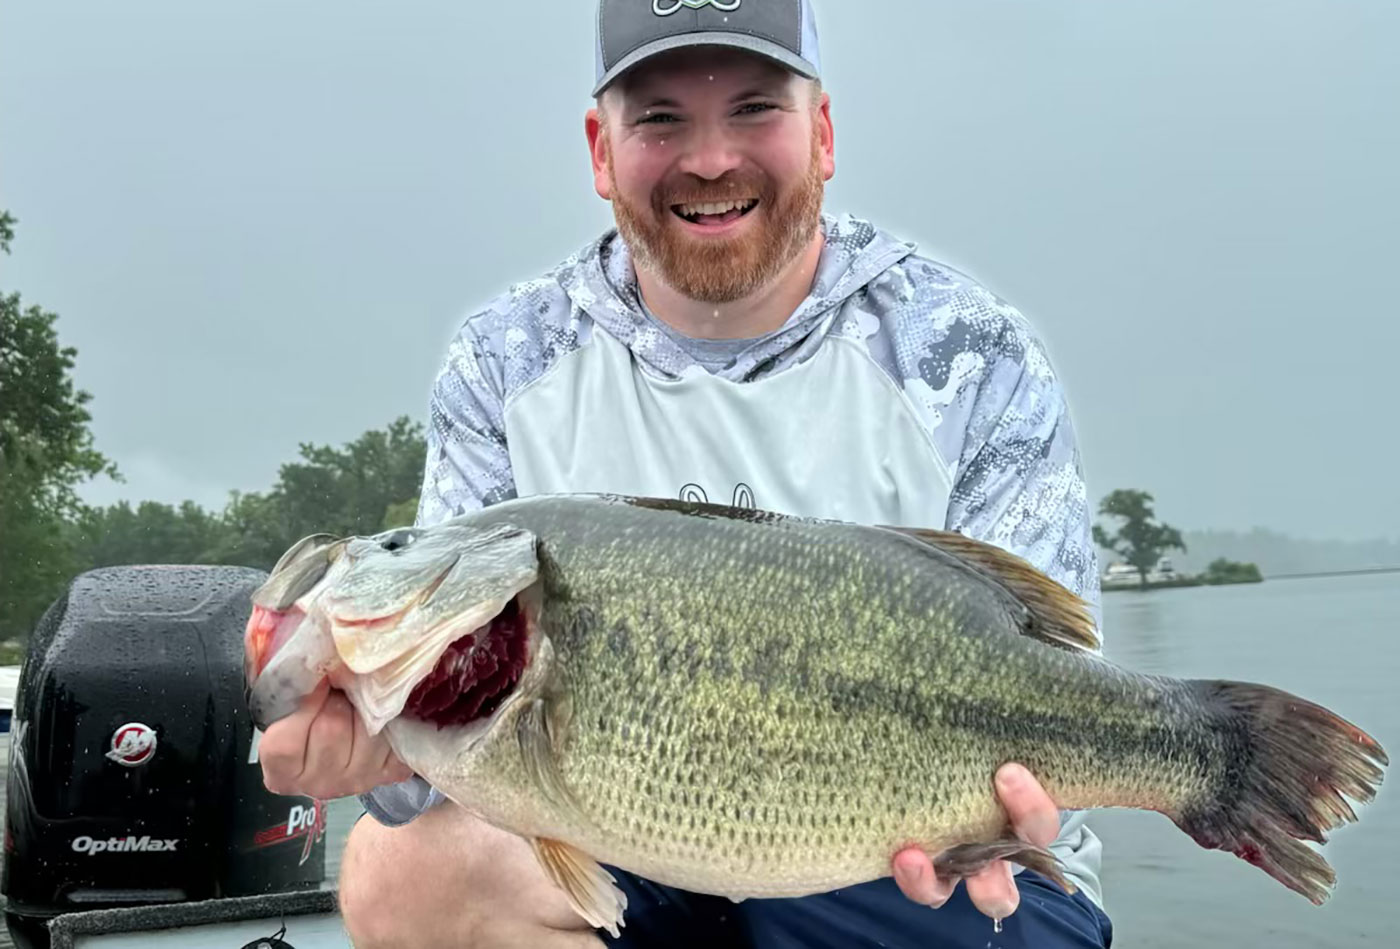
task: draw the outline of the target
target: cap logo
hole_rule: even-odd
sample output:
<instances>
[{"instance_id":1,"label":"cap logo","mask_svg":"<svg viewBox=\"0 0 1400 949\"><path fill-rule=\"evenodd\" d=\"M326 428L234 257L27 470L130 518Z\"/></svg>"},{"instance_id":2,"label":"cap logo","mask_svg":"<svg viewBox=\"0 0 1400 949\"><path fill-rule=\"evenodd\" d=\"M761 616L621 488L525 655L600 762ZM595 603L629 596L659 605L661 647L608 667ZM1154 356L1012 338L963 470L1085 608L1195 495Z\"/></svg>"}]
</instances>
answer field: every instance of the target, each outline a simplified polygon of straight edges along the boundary
<instances>
[{"instance_id":1,"label":"cap logo","mask_svg":"<svg viewBox=\"0 0 1400 949\"><path fill-rule=\"evenodd\" d=\"M743 0L673 0L669 4L664 0L653 0L653 12L658 16L669 16L684 7L697 10L710 5L721 12L730 12L737 9Z\"/></svg>"}]
</instances>

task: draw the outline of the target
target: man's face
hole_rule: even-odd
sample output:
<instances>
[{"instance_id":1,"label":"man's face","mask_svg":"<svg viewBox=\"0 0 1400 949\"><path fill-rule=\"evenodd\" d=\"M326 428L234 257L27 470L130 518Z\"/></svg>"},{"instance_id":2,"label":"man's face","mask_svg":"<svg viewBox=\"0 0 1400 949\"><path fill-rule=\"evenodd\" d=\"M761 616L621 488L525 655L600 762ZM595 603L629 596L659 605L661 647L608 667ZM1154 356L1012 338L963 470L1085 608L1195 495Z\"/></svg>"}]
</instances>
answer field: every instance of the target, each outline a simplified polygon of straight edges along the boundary
<instances>
[{"instance_id":1,"label":"man's face","mask_svg":"<svg viewBox=\"0 0 1400 949\"><path fill-rule=\"evenodd\" d=\"M612 202L617 225L636 261L686 297L717 304L735 301L766 285L809 245L819 225L825 181L834 175L833 141L827 97L816 98L809 83L763 59L738 51L707 49L661 55L637 68L604 94L602 117L591 109L587 124L598 194Z\"/></svg>"}]
</instances>

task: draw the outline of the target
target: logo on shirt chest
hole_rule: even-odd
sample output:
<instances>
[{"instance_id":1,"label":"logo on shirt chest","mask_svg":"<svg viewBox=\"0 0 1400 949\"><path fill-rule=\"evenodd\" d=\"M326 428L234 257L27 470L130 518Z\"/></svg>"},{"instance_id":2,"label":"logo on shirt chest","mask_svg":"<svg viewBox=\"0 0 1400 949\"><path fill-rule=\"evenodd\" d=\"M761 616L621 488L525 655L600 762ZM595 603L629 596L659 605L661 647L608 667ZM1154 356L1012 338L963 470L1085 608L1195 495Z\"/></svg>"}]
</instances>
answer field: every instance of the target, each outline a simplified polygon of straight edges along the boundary
<instances>
[{"instance_id":1,"label":"logo on shirt chest","mask_svg":"<svg viewBox=\"0 0 1400 949\"><path fill-rule=\"evenodd\" d=\"M749 485L741 482L734 486L730 505L737 508L756 509L753 490ZM711 503L705 488L693 481L682 486L679 493L679 499L691 503Z\"/></svg>"}]
</instances>

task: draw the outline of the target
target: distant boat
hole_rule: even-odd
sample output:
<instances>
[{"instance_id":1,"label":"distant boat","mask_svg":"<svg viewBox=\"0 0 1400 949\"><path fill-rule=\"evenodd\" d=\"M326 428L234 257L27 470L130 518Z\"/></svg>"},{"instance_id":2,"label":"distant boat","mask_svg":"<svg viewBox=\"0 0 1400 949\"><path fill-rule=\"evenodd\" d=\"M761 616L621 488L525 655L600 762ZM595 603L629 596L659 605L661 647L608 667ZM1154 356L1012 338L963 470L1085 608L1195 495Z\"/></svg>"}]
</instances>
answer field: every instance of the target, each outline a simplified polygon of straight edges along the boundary
<instances>
[{"instance_id":1,"label":"distant boat","mask_svg":"<svg viewBox=\"0 0 1400 949\"><path fill-rule=\"evenodd\" d=\"M1110 565L1101 577L1101 588L1106 589L1129 589L1142 587L1142 579L1137 568L1127 563L1118 562ZM1181 585L1187 578L1176 572L1170 559L1163 557L1146 573L1146 583L1149 587L1165 585Z\"/></svg>"},{"instance_id":2,"label":"distant boat","mask_svg":"<svg viewBox=\"0 0 1400 949\"><path fill-rule=\"evenodd\" d=\"M10 731L13 706L18 684L20 666L0 667L0 734L6 733Z\"/></svg>"},{"instance_id":3,"label":"distant boat","mask_svg":"<svg viewBox=\"0 0 1400 949\"><path fill-rule=\"evenodd\" d=\"M1176 573L1170 559L1164 557L1159 560L1154 569L1148 572L1147 579L1149 583L1170 583L1180 579L1180 575Z\"/></svg>"},{"instance_id":4,"label":"distant boat","mask_svg":"<svg viewBox=\"0 0 1400 949\"><path fill-rule=\"evenodd\" d=\"M1131 565L1122 562L1110 565L1105 572L1101 580L1101 586L1106 589L1114 589L1136 587L1141 584L1141 578L1137 569Z\"/></svg>"}]
</instances>

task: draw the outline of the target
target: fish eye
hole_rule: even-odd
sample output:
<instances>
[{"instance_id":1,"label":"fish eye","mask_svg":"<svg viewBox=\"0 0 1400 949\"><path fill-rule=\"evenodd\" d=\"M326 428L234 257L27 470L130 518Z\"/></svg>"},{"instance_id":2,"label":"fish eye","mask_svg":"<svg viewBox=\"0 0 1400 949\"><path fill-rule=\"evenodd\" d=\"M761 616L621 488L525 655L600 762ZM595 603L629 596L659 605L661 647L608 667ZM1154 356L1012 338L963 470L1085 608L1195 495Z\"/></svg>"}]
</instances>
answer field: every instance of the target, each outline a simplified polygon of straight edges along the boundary
<instances>
[{"instance_id":1,"label":"fish eye","mask_svg":"<svg viewBox=\"0 0 1400 949\"><path fill-rule=\"evenodd\" d=\"M379 538L379 546L386 551L392 552L409 547L416 540L418 532L412 528L401 528L389 532Z\"/></svg>"}]
</instances>

